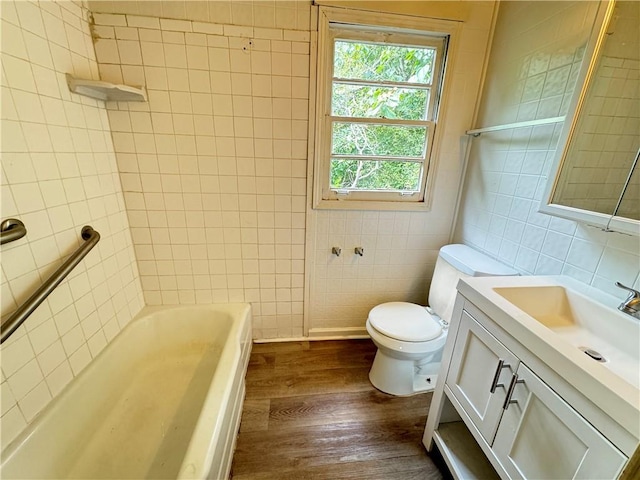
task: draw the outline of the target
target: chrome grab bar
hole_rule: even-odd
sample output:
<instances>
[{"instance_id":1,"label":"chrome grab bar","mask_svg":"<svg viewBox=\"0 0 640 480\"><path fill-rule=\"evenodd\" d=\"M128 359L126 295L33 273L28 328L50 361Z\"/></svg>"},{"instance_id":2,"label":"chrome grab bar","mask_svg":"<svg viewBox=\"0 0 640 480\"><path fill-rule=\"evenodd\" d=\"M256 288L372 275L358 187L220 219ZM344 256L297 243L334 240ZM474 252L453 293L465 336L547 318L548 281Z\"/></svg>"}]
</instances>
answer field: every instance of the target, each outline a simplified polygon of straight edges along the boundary
<instances>
[{"instance_id":1,"label":"chrome grab bar","mask_svg":"<svg viewBox=\"0 0 640 480\"><path fill-rule=\"evenodd\" d=\"M18 309L0 326L0 332L1 336L0 343L2 343L12 335L29 316L48 296L89 252L98 242L101 235L90 226L84 226L81 231L81 235L84 242Z\"/></svg>"},{"instance_id":2,"label":"chrome grab bar","mask_svg":"<svg viewBox=\"0 0 640 480\"><path fill-rule=\"evenodd\" d=\"M22 221L15 219L11 218L3 221L0 225L0 245L14 241L19 239L25 236L27 232L26 228Z\"/></svg>"}]
</instances>

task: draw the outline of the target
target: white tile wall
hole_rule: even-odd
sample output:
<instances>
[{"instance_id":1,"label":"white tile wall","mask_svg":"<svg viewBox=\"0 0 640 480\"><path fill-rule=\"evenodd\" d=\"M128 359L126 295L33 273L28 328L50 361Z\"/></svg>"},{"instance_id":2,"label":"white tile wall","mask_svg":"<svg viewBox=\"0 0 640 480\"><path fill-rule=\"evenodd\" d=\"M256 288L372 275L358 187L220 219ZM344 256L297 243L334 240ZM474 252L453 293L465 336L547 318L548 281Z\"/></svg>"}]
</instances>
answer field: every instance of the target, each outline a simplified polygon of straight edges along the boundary
<instances>
[{"instance_id":1,"label":"white tile wall","mask_svg":"<svg viewBox=\"0 0 640 480\"><path fill-rule=\"evenodd\" d=\"M11 314L59 265L65 257L78 247L81 227L89 223L102 235L101 241L54 292L2 346L1 420L2 446L10 442L65 385L82 370L142 307L143 301L108 122L104 104L69 92L64 75L70 73L87 78L98 78L98 71L88 24L88 12L78 1L51 2L3 1L1 10L2 88L2 173L0 184L2 218L17 217L25 223L28 233L23 239L2 246L1 309L3 318Z\"/></svg>"},{"instance_id":2,"label":"white tile wall","mask_svg":"<svg viewBox=\"0 0 640 480\"><path fill-rule=\"evenodd\" d=\"M363 334L368 311L376 305L388 301L407 301L426 304L428 290L439 248L449 242L461 172L461 154L459 138L471 125L479 89L480 78L487 47L494 4L490 2L465 2L467 20L462 26L458 51L449 58L455 66L451 76L452 90L438 128L446 132L438 155L432 211L426 212L397 212L329 211L307 210L311 223L313 256L310 260L310 299L309 330L311 336ZM445 19L450 12L430 10L425 6L425 13ZM342 247L342 254L339 258L330 253L333 246ZM358 246L364 247L364 257L356 256L353 249Z\"/></svg>"},{"instance_id":3,"label":"white tile wall","mask_svg":"<svg viewBox=\"0 0 640 480\"><path fill-rule=\"evenodd\" d=\"M424 212L394 212L326 211L314 213L316 243L311 282L311 335L361 333L369 310L377 304L390 301L409 301L425 304L428 288L438 249L449 241L450 218L445 215L437 219ZM338 258L330 252L334 246L343 248ZM364 247L364 256L359 256L354 253L355 247Z\"/></svg>"},{"instance_id":4,"label":"white tile wall","mask_svg":"<svg viewBox=\"0 0 640 480\"><path fill-rule=\"evenodd\" d=\"M456 239L479 249L527 274L565 274L623 298L625 294L612 284L616 281L640 287L640 238L612 233L606 234L597 229L537 212L548 177L561 125L537 127L508 130L499 133L487 134L472 140L464 197L456 231ZM575 83L575 76L580 58L594 18L594 4L587 2L505 2L501 5L482 98L478 126L487 126L558 115L564 113Z\"/></svg>"},{"instance_id":5,"label":"white tile wall","mask_svg":"<svg viewBox=\"0 0 640 480\"><path fill-rule=\"evenodd\" d=\"M271 28L308 31L310 24L310 12L311 0L256 0L252 1L226 0L204 1L206 0L136 1L123 1L89 0L89 8L94 12L105 13L128 14L134 16L157 17L210 23L249 26L261 28ZM140 20L144 22L149 20Z\"/></svg>"},{"instance_id":6,"label":"white tile wall","mask_svg":"<svg viewBox=\"0 0 640 480\"><path fill-rule=\"evenodd\" d=\"M261 338L302 336L303 310L306 174L309 74L309 32L109 14L95 16L96 51L102 79L147 86L150 102L142 104L108 104L109 117L146 304L179 304L245 301L253 303L254 336Z\"/></svg>"}]
</instances>

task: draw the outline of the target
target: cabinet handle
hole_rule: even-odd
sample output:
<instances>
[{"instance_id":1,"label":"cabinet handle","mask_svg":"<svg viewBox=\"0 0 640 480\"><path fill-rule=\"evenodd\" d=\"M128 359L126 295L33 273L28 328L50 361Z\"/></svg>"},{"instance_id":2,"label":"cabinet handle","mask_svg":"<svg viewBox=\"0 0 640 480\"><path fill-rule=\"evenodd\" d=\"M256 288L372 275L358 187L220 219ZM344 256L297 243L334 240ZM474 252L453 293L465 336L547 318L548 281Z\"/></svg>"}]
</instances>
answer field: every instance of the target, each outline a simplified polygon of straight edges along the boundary
<instances>
[{"instance_id":1,"label":"cabinet handle","mask_svg":"<svg viewBox=\"0 0 640 480\"><path fill-rule=\"evenodd\" d=\"M507 410L510 404L517 403L517 400L510 400L514 392L515 388L517 384L523 384L526 382L522 379L518 379L517 373L514 373L511 380L508 390L508 392L503 405L503 410Z\"/></svg>"},{"instance_id":2,"label":"cabinet handle","mask_svg":"<svg viewBox=\"0 0 640 480\"><path fill-rule=\"evenodd\" d=\"M499 379L502 369L506 368L510 368L510 365L504 363L504 360L500 359L498 363L496 371L494 375L490 389L490 393L493 394L498 386L504 386L504 384L499 384Z\"/></svg>"}]
</instances>

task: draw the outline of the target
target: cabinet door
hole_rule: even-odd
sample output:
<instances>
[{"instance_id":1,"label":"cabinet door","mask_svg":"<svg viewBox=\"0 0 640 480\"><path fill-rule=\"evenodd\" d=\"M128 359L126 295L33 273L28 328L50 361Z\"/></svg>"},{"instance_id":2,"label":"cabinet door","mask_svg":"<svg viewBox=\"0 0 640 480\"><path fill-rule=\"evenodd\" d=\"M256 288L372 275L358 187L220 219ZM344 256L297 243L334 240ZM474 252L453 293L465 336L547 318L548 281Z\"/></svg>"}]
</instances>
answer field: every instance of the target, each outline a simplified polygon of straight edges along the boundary
<instances>
[{"instance_id":1,"label":"cabinet door","mask_svg":"<svg viewBox=\"0 0 640 480\"><path fill-rule=\"evenodd\" d=\"M506 394L506 387L517 367L519 361L509 350L478 323L465 311L463 311L446 383L456 398L490 446L502 414L502 407Z\"/></svg>"},{"instance_id":2,"label":"cabinet door","mask_svg":"<svg viewBox=\"0 0 640 480\"><path fill-rule=\"evenodd\" d=\"M493 449L498 459L511 478L550 479L610 479L618 476L627 458L521 362L514 378L514 386L510 404L506 405L493 445Z\"/></svg>"}]
</instances>

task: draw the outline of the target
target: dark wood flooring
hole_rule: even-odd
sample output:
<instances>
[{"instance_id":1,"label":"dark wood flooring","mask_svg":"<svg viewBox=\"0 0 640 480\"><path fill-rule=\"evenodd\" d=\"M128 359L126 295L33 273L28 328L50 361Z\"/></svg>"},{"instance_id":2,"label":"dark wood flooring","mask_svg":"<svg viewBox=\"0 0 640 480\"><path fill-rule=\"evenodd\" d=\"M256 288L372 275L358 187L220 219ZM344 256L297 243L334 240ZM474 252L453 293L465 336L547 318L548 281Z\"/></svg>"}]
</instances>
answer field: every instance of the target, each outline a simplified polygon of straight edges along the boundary
<instances>
[{"instance_id":1,"label":"dark wood flooring","mask_svg":"<svg viewBox=\"0 0 640 480\"><path fill-rule=\"evenodd\" d=\"M421 440L431 397L431 393L408 397L396 397L379 392L369 383L368 374L376 349L370 340L301 342L254 344L246 379L247 389L239 435L232 468L232 480L297 479L403 479L442 479L443 475L426 453Z\"/></svg>"}]
</instances>

